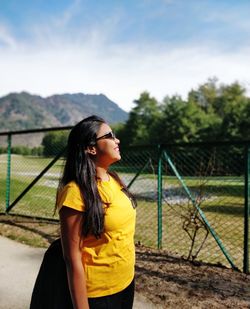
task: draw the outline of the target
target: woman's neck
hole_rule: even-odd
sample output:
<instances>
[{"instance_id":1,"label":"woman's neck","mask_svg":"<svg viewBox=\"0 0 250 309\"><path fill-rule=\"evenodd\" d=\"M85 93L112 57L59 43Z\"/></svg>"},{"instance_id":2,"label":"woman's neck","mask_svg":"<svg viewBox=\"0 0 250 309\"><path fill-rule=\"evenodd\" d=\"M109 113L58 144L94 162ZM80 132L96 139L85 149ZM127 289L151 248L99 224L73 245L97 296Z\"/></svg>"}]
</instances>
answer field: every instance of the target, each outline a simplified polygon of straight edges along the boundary
<instances>
[{"instance_id":1,"label":"woman's neck","mask_svg":"<svg viewBox=\"0 0 250 309\"><path fill-rule=\"evenodd\" d=\"M103 180L103 181L107 181L109 180L109 176L108 171L107 169L99 166L96 166L96 172L97 178Z\"/></svg>"}]
</instances>

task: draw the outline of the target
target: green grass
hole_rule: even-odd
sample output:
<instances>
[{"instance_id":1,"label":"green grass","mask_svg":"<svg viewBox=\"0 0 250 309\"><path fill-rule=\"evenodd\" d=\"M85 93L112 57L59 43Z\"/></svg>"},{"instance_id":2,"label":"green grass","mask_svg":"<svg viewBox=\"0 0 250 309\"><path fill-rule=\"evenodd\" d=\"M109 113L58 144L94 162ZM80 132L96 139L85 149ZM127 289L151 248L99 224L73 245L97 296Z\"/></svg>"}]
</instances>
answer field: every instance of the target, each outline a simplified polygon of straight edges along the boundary
<instances>
[{"instance_id":1,"label":"green grass","mask_svg":"<svg viewBox=\"0 0 250 309\"><path fill-rule=\"evenodd\" d=\"M209 198L202 202L200 206L211 226L215 231L235 263L240 268L242 267L243 243L244 201L244 183L243 177L228 177L208 177L204 179L197 177L183 177L184 181L191 193L200 191L200 189L207 194ZM62 166L62 161L58 161L19 202L10 213L50 218L53 218L56 192L56 183L61 172ZM187 256L191 244L190 239L187 234L183 229L184 217L188 215L189 206L185 202L180 205L174 205L170 206L163 203L162 212L162 246L169 251L177 254L181 256ZM13 202L18 196L52 159L48 158L26 157L16 155L12 157L11 168L11 187L10 202ZM135 240L147 246L153 247L157 247L158 233L157 220L158 220L157 205L157 201L147 200L142 197L138 199L136 235ZM228 264L224 256L213 238L210 234L204 246L199 255L198 259L208 262ZM134 182L138 184L132 186L132 190L142 187L147 191L157 192L157 176L152 174L143 174ZM5 191L6 181L6 172L7 166L3 155L1 155L0 186L0 210L4 212L6 195ZM184 191L176 177L163 175L163 189L169 189ZM204 229L200 229L197 238L195 245L196 251L204 236ZM132 179L136 173L123 172L119 174L125 179L128 177ZM140 180L145 180L145 186L140 184Z\"/></svg>"},{"instance_id":2,"label":"green grass","mask_svg":"<svg viewBox=\"0 0 250 309\"><path fill-rule=\"evenodd\" d=\"M13 209L12 213L24 214L34 216L50 218L53 217L55 205L56 189L57 188L51 188L44 186L38 184L33 187L18 203ZM14 199L14 197L11 201L11 203Z\"/></svg>"},{"instance_id":3,"label":"green grass","mask_svg":"<svg viewBox=\"0 0 250 309\"><path fill-rule=\"evenodd\" d=\"M243 227L244 221L242 200L238 199L239 205L235 206L238 211L237 215L228 212L223 210L232 208L231 200L227 199L223 205L219 206L209 205L201 206L209 224L213 229L221 241L226 251L231 257L236 266L241 269L243 261ZM162 247L175 254L182 256L187 256L189 252L191 244L191 240L188 235L183 229L183 225L185 218L189 218L188 205L176 206L169 206L163 203L162 212ZM138 204L137 213L136 240L147 246L157 247L157 207L155 203L141 200ZM229 266L229 264L212 235L210 233L198 257L199 260L211 263L220 263ZM196 240L193 252L197 251L206 234L206 230L200 227ZM220 206L220 211L217 210Z\"/></svg>"}]
</instances>

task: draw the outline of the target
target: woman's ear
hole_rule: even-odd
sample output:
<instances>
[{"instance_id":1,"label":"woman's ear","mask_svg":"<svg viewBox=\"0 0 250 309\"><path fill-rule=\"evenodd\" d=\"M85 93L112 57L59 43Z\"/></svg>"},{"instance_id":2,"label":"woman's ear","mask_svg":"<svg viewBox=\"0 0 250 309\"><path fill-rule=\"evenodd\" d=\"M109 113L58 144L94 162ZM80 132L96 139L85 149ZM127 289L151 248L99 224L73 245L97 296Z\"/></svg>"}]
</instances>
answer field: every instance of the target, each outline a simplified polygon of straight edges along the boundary
<instances>
[{"instance_id":1,"label":"woman's ear","mask_svg":"<svg viewBox=\"0 0 250 309\"><path fill-rule=\"evenodd\" d=\"M96 155L96 147L94 146L88 146L86 150L88 154L95 155Z\"/></svg>"}]
</instances>

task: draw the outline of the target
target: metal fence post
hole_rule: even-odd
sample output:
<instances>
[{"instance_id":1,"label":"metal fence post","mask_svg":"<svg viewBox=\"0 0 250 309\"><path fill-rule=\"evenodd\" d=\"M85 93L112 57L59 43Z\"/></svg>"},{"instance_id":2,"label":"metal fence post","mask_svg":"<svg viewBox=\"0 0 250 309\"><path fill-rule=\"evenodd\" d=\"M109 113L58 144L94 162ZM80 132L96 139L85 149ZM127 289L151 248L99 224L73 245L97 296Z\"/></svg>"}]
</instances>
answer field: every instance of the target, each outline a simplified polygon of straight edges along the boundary
<instances>
[{"instance_id":1,"label":"metal fence post","mask_svg":"<svg viewBox=\"0 0 250 309\"><path fill-rule=\"evenodd\" d=\"M250 171L250 149L249 145L246 145L245 148L245 197L244 218L244 247L243 268L243 272L245 273L249 273L249 227L250 203L250 198L249 200L250 194L250 185L249 181Z\"/></svg>"},{"instance_id":2,"label":"metal fence post","mask_svg":"<svg viewBox=\"0 0 250 309\"><path fill-rule=\"evenodd\" d=\"M160 144L158 147L158 164L157 183L157 193L158 219L158 249L161 249L162 247L162 150Z\"/></svg>"},{"instance_id":3,"label":"metal fence post","mask_svg":"<svg viewBox=\"0 0 250 309\"><path fill-rule=\"evenodd\" d=\"M7 139L7 167L6 184L6 212L9 206L10 198L10 187L11 169L11 136L12 138L11 134L8 134Z\"/></svg>"}]
</instances>

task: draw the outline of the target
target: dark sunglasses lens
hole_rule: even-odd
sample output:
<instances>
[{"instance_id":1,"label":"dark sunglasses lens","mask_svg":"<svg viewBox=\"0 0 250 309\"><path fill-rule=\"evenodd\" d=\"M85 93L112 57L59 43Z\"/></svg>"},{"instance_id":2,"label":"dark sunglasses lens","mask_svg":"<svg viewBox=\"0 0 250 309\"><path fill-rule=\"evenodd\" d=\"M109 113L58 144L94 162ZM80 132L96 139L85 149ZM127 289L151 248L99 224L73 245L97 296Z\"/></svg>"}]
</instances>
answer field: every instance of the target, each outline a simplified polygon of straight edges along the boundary
<instances>
[{"instance_id":1,"label":"dark sunglasses lens","mask_svg":"<svg viewBox=\"0 0 250 309\"><path fill-rule=\"evenodd\" d=\"M110 138L115 140L116 138L115 134L112 132L112 131L102 136L97 138L96 141L100 140L101 139L110 139Z\"/></svg>"},{"instance_id":2,"label":"dark sunglasses lens","mask_svg":"<svg viewBox=\"0 0 250 309\"><path fill-rule=\"evenodd\" d=\"M115 139L116 138L114 133L112 131L110 132L104 136L106 137L104 138L111 139Z\"/></svg>"}]
</instances>

